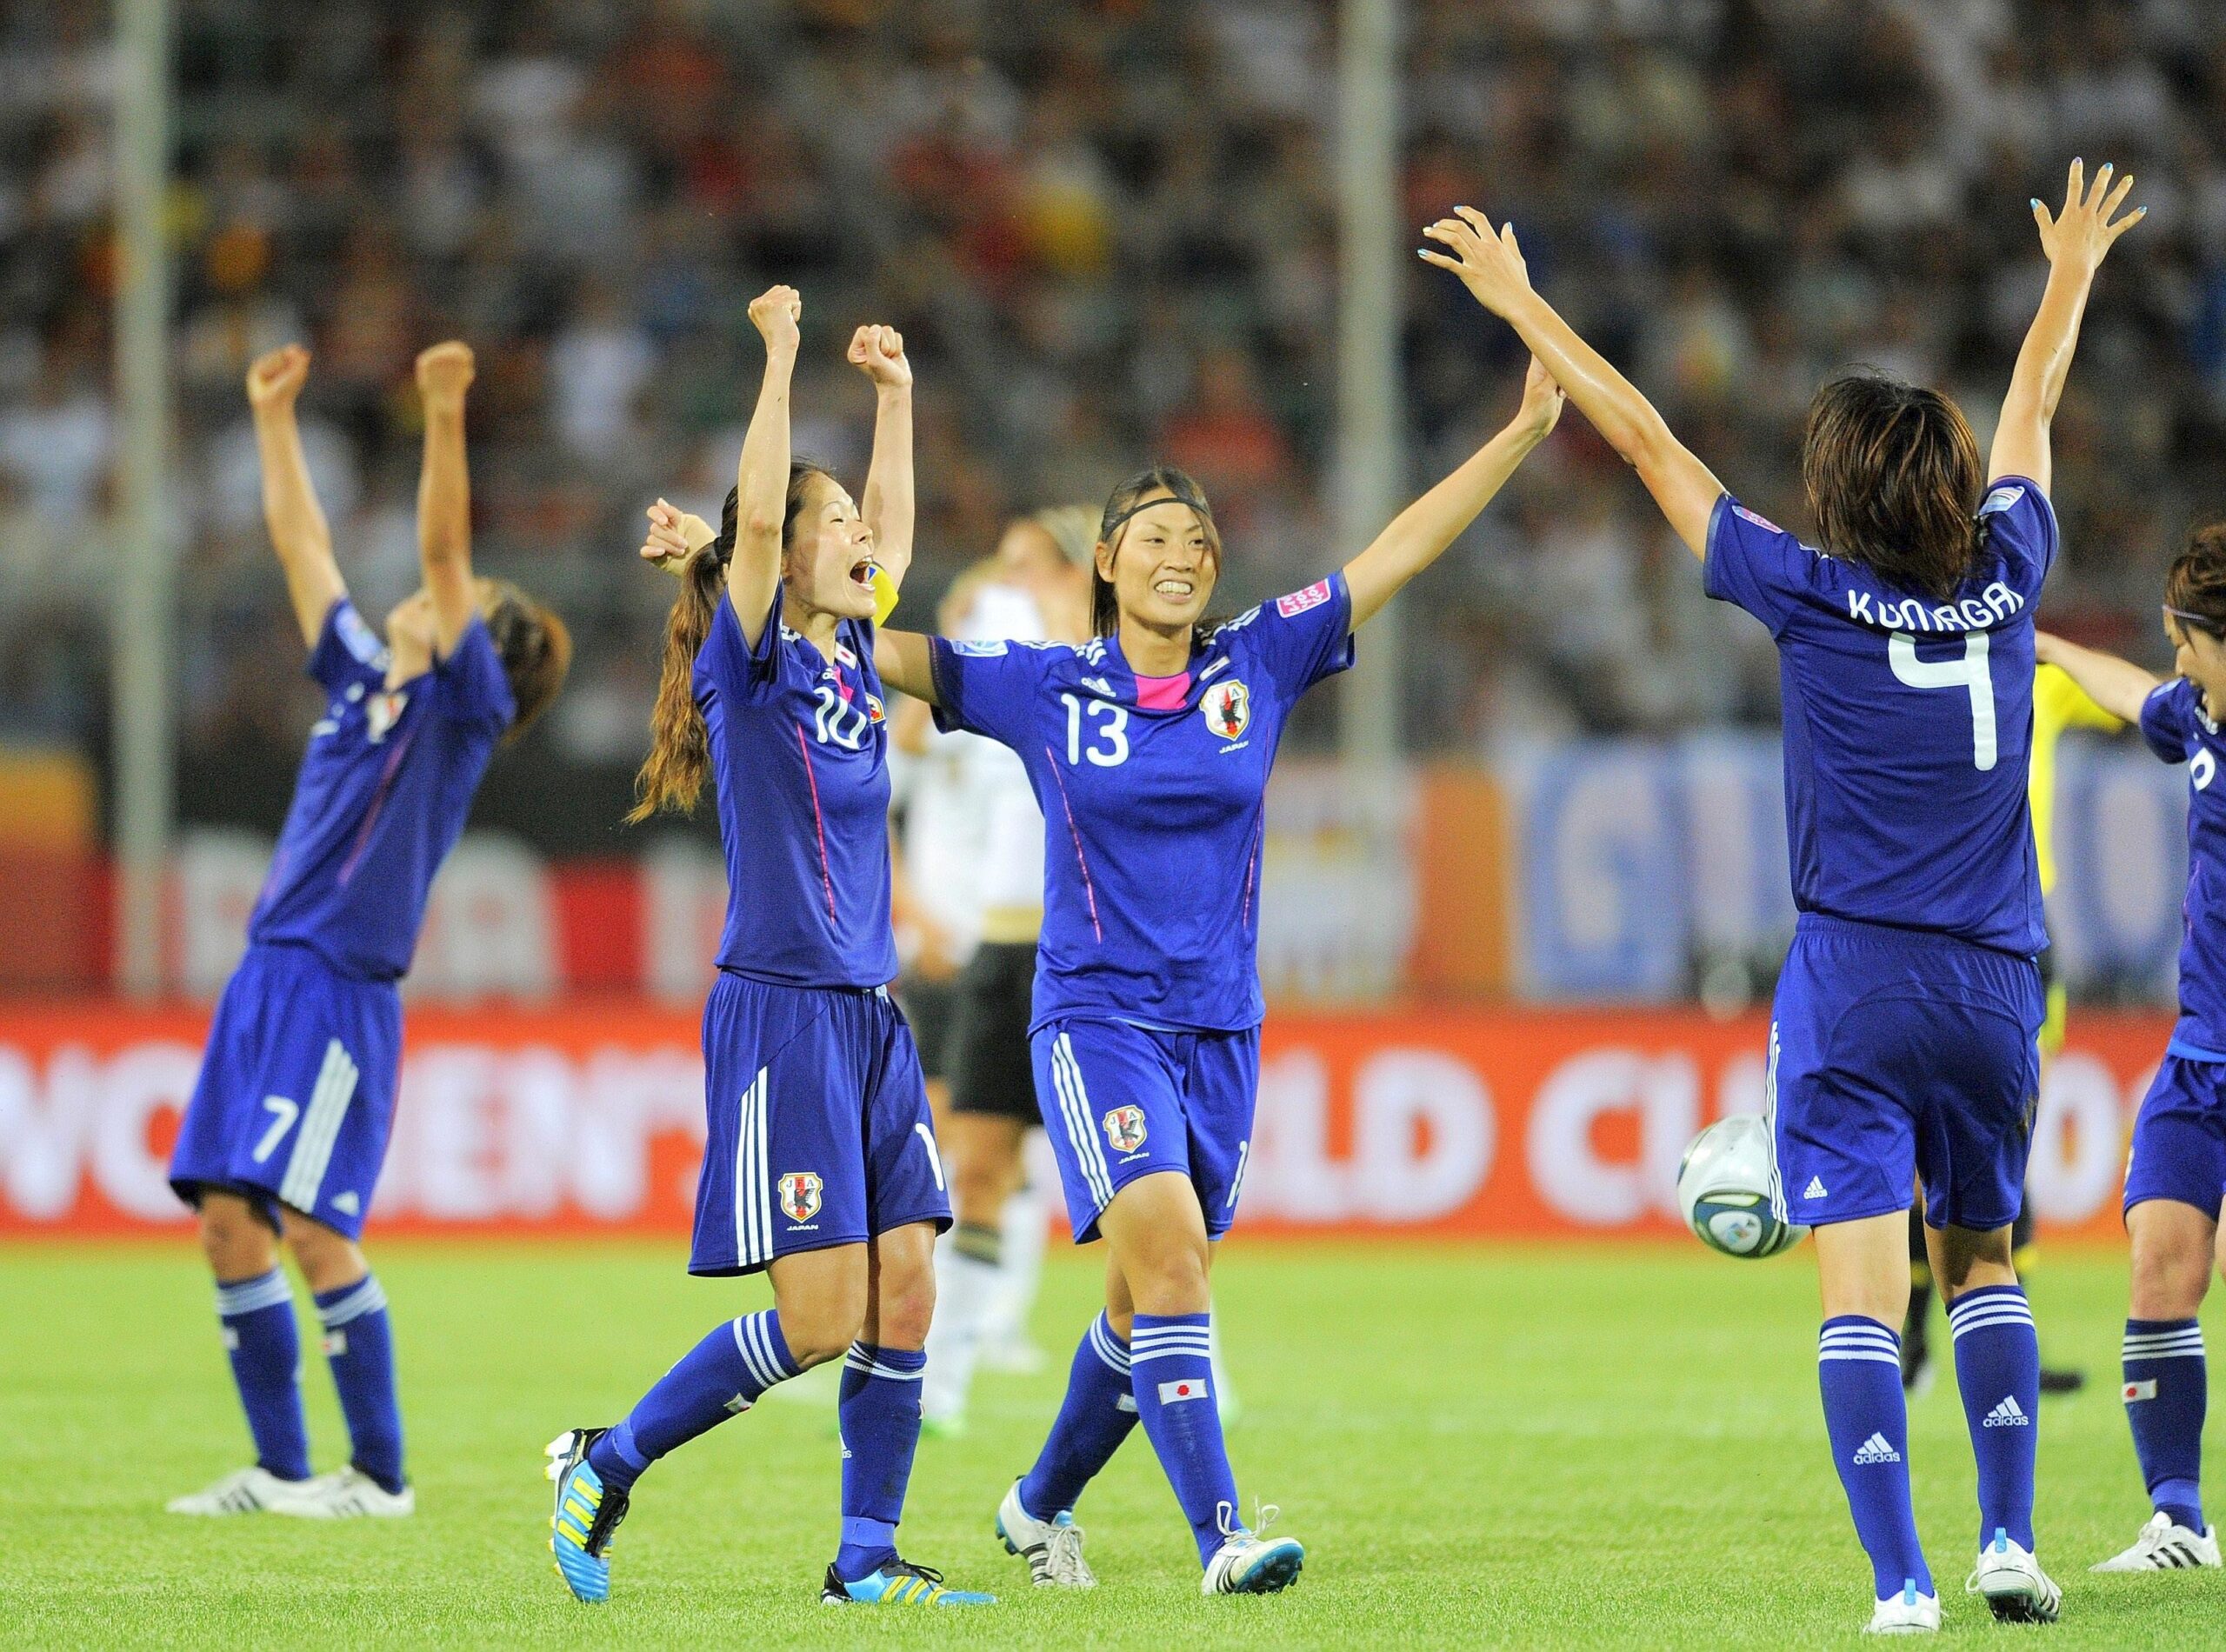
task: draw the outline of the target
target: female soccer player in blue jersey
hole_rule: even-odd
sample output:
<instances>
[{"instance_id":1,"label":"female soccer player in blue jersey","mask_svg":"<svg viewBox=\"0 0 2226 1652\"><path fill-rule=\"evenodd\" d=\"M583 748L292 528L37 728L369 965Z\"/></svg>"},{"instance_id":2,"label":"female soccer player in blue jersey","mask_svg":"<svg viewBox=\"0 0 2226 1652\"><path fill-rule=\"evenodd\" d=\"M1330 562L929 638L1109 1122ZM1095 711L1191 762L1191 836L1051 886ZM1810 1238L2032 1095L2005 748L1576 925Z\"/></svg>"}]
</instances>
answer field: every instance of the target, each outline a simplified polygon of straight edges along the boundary
<instances>
[{"instance_id":1,"label":"female soccer player in blue jersey","mask_svg":"<svg viewBox=\"0 0 2226 1652\"><path fill-rule=\"evenodd\" d=\"M2217 712L2226 709L2226 522L2198 529L2167 574L2163 625L2175 648L2176 676L2162 683L2136 664L2040 634L2040 657L2061 666L2105 709L2137 726L2158 757L2189 766L2189 877L2178 973L2179 1020L2136 1121L2123 1202L2132 1255L2129 1312L2122 1348L2124 1405L2154 1512L2129 1549L2096 1566L2097 1571L2145 1571L2221 1565L2217 1532L2204 1521L2200 1489L2201 1442L2207 1403L2206 1349L2197 1315L2214 1266L2226 1266L2219 1244L2222 1201L2226 1201L2226 786L2215 785L2226 749Z\"/></svg>"},{"instance_id":2,"label":"female soccer player in blue jersey","mask_svg":"<svg viewBox=\"0 0 2226 1652\"><path fill-rule=\"evenodd\" d=\"M264 514L327 712L314 726L268 879L250 922L248 952L223 993L169 1172L173 1187L198 1209L201 1239L215 1273L225 1343L256 1448L257 1463L169 1507L187 1514L408 1515L415 1504L404 1472L386 1299L357 1245L390 1137L400 1052L399 979L410 965L433 876L462 830L475 789L497 744L530 725L559 690L571 651L562 621L510 584L472 575L463 406L474 369L469 348L451 342L425 350L415 368L426 420L418 517L424 585L390 614L383 643L350 603L303 458L294 409L310 363L307 350L289 346L257 360L246 380L262 464ZM314 1293L328 1357L352 1441L350 1468L310 1479L292 1296L275 1255L282 1236Z\"/></svg>"},{"instance_id":3,"label":"female soccer player in blue jersey","mask_svg":"<svg viewBox=\"0 0 2226 1652\"><path fill-rule=\"evenodd\" d=\"M1201 623L1221 570L1221 542L1206 500L1182 472L1155 466L1121 486L1104 509L1094 551L1094 640L1084 645L964 643L884 631L880 652L886 680L936 705L940 723L1001 741L1022 757L1046 821L1046 885L1030 1035L1036 1093L1058 1157L1076 1242L1109 1241L1107 1306L1079 1343L1063 1407L1036 1466L1003 1500L997 1529L1040 1585L1090 1586L1070 1511L1085 1486L1141 1420L1195 1535L1206 1594L1274 1591L1296 1577L1303 1550L1245 1527L1211 1389L1210 1276L1214 1245L1235 1220L1251 1133L1263 1006L1256 960L1265 785L1291 708L1310 686L1351 663L1353 632L1452 543L1554 424L1563 398L1534 362L1514 421L1397 518L1339 573L1217 626Z\"/></svg>"},{"instance_id":4,"label":"female soccer player in blue jersey","mask_svg":"<svg viewBox=\"0 0 2226 1652\"><path fill-rule=\"evenodd\" d=\"M1798 926L1774 1004L1766 1091L1775 1145L1774 1205L1816 1230L1823 1299L1819 1380L1835 1459L1875 1575L1874 1631L1936 1629L1940 1605L1915 1531L1896 1331L1909 1297L1905 1214L1921 1176L1935 1270L1949 1308L1958 1374L1978 1469L1982 1553L1969 1583L2002 1619L2053 1619L2060 1595L2034 1559L2031 1519L2039 1350L2010 1254L2035 1104L2043 994L2034 957L2046 942L2025 791L2034 664L2031 607L2056 549L2049 435L2093 277L2110 245L2142 213L2119 216L2131 183L2103 167L2090 189L2075 161L2060 213L2031 203L2051 274L2011 377L1986 470L1963 416L1938 393L1869 376L1829 382L1811 403L1803 469L1824 549L1812 550L1739 503L1671 433L1655 408L1522 280L1514 234L1467 209L1432 227L1423 258L1456 272L1483 304L1508 321L1645 484L1679 536L1703 563L1707 592L1763 619L1781 649L1788 823Z\"/></svg>"},{"instance_id":5,"label":"female soccer player in blue jersey","mask_svg":"<svg viewBox=\"0 0 2226 1652\"><path fill-rule=\"evenodd\" d=\"M609 1597L608 1545L639 1475L656 1460L751 1405L775 1383L847 1353L841 1391L843 1542L822 1588L827 1602L962 1605L992 1597L943 1589L938 1574L900 1559L895 1541L920 1428L919 1386L933 1297L933 1242L950 1218L917 1052L887 986L898 972L890 916L885 714L875 660L876 570L900 583L910 560L913 518L910 369L894 329L860 328L849 352L878 393L873 458L861 505L824 470L791 460L789 397L799 341L800 297L783 285L759 296L749 310L767 346L767 366L718 538L682 571L635 818L694 805L707 770L713 778L731 894L703 1031L708 1125L690 1272L703 1276L770 1272L776 1307L722 1323L672 1368L615 1428L572 1429L551 1443L552 1549L564 1582L583 1602Z\"/></svg>"}]
</instances>

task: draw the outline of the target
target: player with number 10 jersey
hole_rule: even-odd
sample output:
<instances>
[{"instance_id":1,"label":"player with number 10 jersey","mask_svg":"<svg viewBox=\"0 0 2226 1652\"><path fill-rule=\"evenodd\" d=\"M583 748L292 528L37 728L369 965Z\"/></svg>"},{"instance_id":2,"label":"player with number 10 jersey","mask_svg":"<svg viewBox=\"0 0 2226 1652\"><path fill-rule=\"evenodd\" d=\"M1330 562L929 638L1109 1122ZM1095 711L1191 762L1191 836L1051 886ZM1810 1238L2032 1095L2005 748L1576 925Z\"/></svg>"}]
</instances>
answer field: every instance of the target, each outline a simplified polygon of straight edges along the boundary
<instances>
[{"instance_id":1,"label":"player with number 10 jersey","mask_svg":"<svg viewBox=\"0 0 2226 1652\"><path fill-rule=\"evenodd\" d=\"M1863 373L1827 383L1812 400L1802 463L1823 549L1811 548L1739 503L1675 436L1654 407L1518 276L1509 236L1466 208L1434 228L1426 259L1456 271L1483 304L1508 320L1640 478L1703 568L1708 594L1743 608L1767 625L1780 649L1788 833L1798 923L1775 1002L1766 1081L1776 1212L1815 1228L1825 1316L1819 1340L1820 1383L1834 1455L1875 1580L1873 1631L1935 1630L1942 1615L1911 1512L1897 1332L1907 1305L1906 1215L1922 1178L1929 1248L1948 1303L1981 1502L1980 1554L1969 1585L2003 1620L2052 1621L2061 1595L2035 1559L2031 1515L2040 1362L2035 1327L2010 1256L2036 1095L2043 992L2035 955L2047 943L2027 797L2035 653L2032 608L2056 550L2049 435L2094 275L2109 246L2141 214L2119 215L2130 183L2103 167L2091 188L2075 161L2059 213L2031 202L2051 275L2011 378L1986 467L1963 416L1938 392Z\"/></svg>"}]
</instances>

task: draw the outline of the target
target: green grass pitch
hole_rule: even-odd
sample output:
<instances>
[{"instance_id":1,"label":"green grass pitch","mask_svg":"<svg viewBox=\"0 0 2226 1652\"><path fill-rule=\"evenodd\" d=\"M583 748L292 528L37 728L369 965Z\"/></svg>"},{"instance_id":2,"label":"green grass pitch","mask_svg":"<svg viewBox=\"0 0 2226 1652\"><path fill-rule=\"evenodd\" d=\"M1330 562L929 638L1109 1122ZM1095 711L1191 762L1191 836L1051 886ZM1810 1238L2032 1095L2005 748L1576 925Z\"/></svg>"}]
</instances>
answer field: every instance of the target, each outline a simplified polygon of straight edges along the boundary
<instances>
[{"instance_id":1,"label":"green grass pitch","mask_svg":"<svg viewBox=\"0 0 2226 1652\"><path fill-rule=\"evenodd\" d=\"M377 1258L395 1308L419 1515L405 1522L185 1521L161 1506L246 1459L203 1277L188 1245L0 1249L0 1642L86 1646L781 1645L879 1642L1031 1647L1810 1646L1851 1643L1868 1611L1867 1576L1824 1446L1813 1363L1814 1283L1806 1251L1763 1265L1724 1262L1689 1248L1245 1245L1224 1257L1218 1295L1243 1416L1230 1444L1243 1492L1276 1502L1310 1554L1301 1586L1280 1597L1201 1600L1188 1535L1142 1436L1134 1436L1078 1511L1103 1586L1089 1595L1033 1592L989 1532L995 1503L1039 1442L1097 1283L1095 1258L1055 1258L1036 1323L1056 1368L1036 1378L984 1377L966 1437L923 1442L903 1534L907 1554L1006 1600L971 1614L819 1608L816 1583L834 1545L838 1469L827 1379L767 1402L654 1469L617 1543L611 1604L572 1603L549 1564L541 1447L566 1423L607 1422L717 1319L763 1303L764 1286L689 1281L678 1244L390 1245ZM2115 1389L2123 1258L2060 1249L2034 1289L2050 1356L2084 1365L2096 1386L2043 1413L2040 1551L2068 1593L2055 1629L1997 1629L1960 1587L1976 1542L1971 1465L1951 1374L1913 1408L1919 1516L1954 1635L2044 1637L2052 1647L2194 1647L2226 1642L2226 1573L2097 1579L2085 1566L2127 1542L2147 1513ZM305 1380L319 1467L338 1462L344 1440L311 1328L304 1328Z\"/></svg>"}]
</instances>

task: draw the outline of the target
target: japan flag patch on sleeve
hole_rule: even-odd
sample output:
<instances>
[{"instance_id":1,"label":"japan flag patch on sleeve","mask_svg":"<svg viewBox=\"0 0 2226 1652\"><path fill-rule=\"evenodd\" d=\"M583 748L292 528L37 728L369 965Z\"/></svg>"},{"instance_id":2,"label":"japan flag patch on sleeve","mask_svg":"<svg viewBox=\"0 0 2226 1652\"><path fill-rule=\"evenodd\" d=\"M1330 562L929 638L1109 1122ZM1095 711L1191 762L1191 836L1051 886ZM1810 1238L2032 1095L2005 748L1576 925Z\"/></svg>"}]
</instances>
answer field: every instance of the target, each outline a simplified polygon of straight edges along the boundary
<instances>
[{"instance_id":1,"label":"japan flag patch on sleeve","mask_svg":"<svg viewBox=\"0 0 2226 1652\"><path fill-rule=\"evenodd\" d=\"M1295 617L1330 600L1333 588L1330 580L1323 578L1299 591L1278 598L1276 604L1278 614L1284 618Z\"/></svg>"},{"instance_id":2,"label":"japan flag patch on sleeve","mask_svg":"<svg viewBox=\"0 0 2226 1652\"><path fill-rule=\"evenodd\" d=\"M1157 1396L1161 1404L1164 1405L1182 1401L1209 1398L1209 1386L1207 1379L1202 1376L1162 1382L1157 1386Z\"/></svg>"}]
</instances>

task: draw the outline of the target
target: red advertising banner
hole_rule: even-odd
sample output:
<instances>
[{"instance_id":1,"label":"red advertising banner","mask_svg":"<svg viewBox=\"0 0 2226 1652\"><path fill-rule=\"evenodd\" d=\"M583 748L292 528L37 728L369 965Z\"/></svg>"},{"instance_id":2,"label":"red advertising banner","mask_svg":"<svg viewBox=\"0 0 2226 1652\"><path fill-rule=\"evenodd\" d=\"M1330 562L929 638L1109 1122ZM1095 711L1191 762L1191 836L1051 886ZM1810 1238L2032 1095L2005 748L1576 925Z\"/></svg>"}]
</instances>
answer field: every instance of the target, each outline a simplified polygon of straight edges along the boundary
<instances>
[{"instance_id":1,"label":"red advertising banner","mask_svg":"<svg viewBox=\"0 0 2226 1652\"><path fill-rule=\"evenodd\" d=\"M1761 1109L1764 1021L1716 1022L1694 1011L1463 1011L1272 1016L1266 1030L1260 1102L1244 1189L1244 1230L1525 1236L1675 1233L1674 1169L1701 1125L1730 1112ZM395 1135L371 1214L377 1232L686 1230L703 1123L696 1017L627 1001L529 1009L412 1009ZM198 1065L205 1012L76 1005L0 1007L0 1233L130 1233L178 1225L187 1218L164 1181L165 1160ZM2055 1229L2114 1234L2127 1130L2169 1030L2163 1017L2079 1016L2044 1084L2029 1184L2036 1215Z\"/></svg>"}]
</instances>

